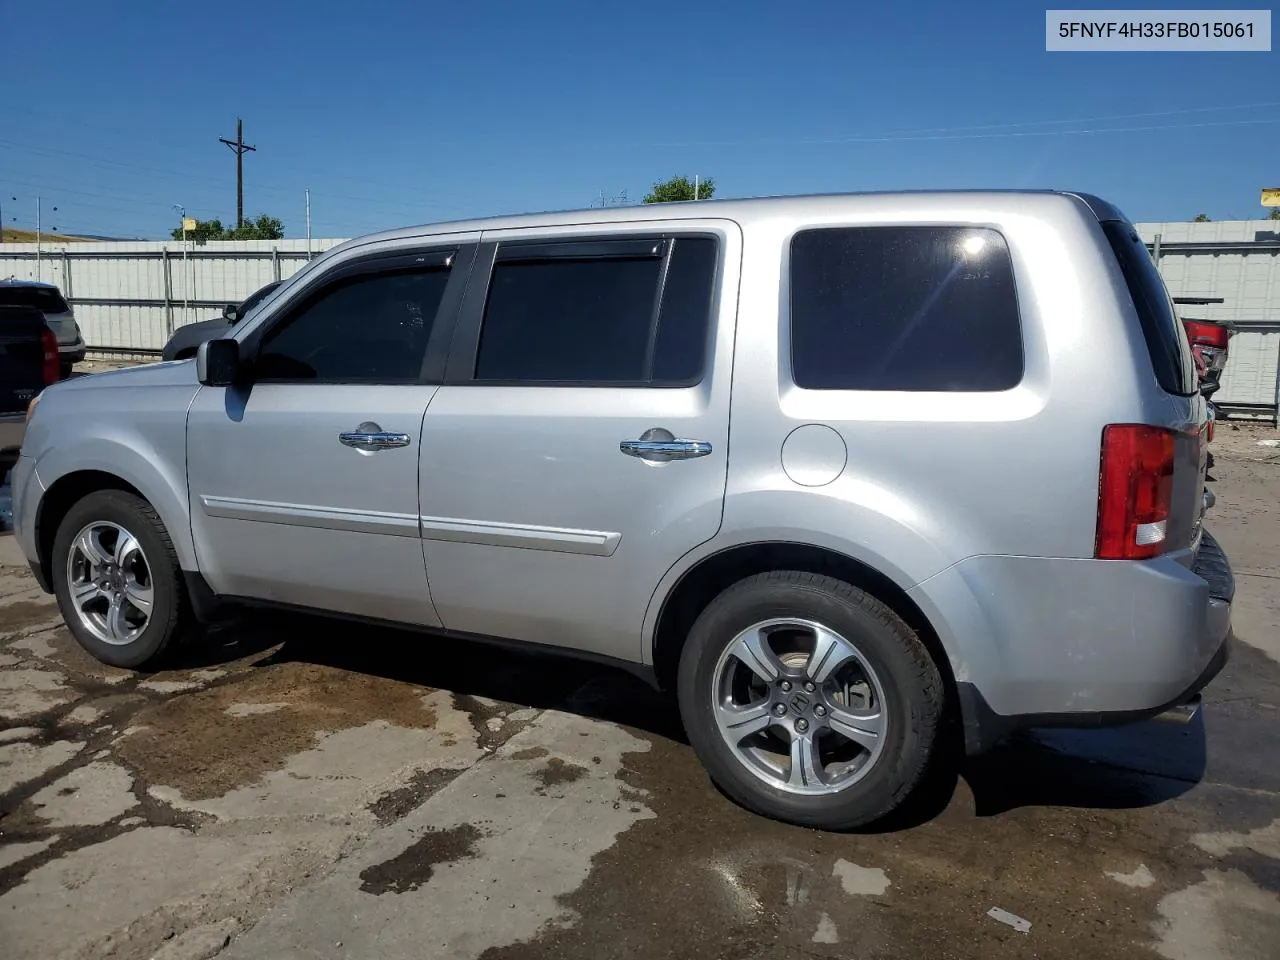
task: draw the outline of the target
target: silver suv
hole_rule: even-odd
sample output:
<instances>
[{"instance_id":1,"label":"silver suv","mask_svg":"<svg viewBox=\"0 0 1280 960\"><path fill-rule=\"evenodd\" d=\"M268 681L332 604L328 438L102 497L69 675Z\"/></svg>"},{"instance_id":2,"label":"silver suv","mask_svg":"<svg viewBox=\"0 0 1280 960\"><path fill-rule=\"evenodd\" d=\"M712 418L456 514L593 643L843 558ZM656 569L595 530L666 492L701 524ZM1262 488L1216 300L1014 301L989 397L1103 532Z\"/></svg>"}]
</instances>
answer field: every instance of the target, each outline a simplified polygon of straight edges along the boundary
<instances>
[{"instance_id":1,"label":"silver suv","mask_svg":"<svg viewBox=\"0 0 1280 960\"><path fill-rule=\"evenodd\" d=\"M1131 722L1192 701L1225 661L1233 583L1225 557L1202 525L1206 411L1185 334L1143 244L1119 211L1094 197L1050 191L795 197L618 208L436 225L362 237L327 252L262 300L228 338L203 343L197 357L59 383L38 399L15 474L17 530L24 551L79 643L104 662L133 667L152 662L185 627L228 602L283 605L429 629L425 643L493 637L619 663L676 692L689 738L717 784L748 808L792 822L843 829L881 818L912 794L954 728L974 753L1020 725Z\"/></svg>"}]
</instances>

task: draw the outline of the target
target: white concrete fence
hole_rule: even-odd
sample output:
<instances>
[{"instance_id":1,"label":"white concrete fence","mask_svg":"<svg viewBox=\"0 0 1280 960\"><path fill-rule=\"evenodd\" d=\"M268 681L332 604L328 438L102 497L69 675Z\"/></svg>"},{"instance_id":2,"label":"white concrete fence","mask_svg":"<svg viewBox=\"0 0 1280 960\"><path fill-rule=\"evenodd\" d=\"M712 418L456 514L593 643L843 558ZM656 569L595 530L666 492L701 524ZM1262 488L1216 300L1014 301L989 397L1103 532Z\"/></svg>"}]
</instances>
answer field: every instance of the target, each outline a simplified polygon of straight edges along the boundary
<instances>
[{"instance_id":1,"label":"white concrete fence","mask_svg":"<svg viewBox=\"0 0 1280 960\"><path fill-rule=\"evenodd\" d=\"M57 284L73 305L91 352L157 353L177 326L217 315L226 303L239 301L270 280L287 278L308 261L305 240L213 241L198 246L179 242L103 242L44 245L38 256L36 244L0 243L0 277L38 278ZM1231 322L1236 326L1221 390L1214 398L1237 415L1275 418L1280 384L1280 220L1138 223L1173 297L1221 298L1221 303L1179 306L1182 315ZM344 241L326 238L310 243L313 256Z\"/></svg>"},{"instance_id":2,"label":"white concrete fence","mask_svg":"<svg viewBox=\"0 0 1280 960\"><path fill-rule=\"evenodd\" d=\"M1152 249L1165 283L1174 298L1221 298L1221 303L1178 305L1181 316L1228 322L1234 327L1221 389L1212 397L1227 415L1276 419L1280 393L1280 221L1268 220L1147 223L1137 225L1140 234Z\"/></svg>"},{"instance_id":3,"label":"white concrete fence","mask_svg":"<svg viewBox=\"0 0 1280 960\"><path fill-rule=\"evenodd\" d=\"M307 242L281 239L277 241L211 241L201 245L179 242L87 242L44 246L38 257L35 243L0 243L0 279L14 277L55 283L73 306L90 352L159 351L176 327L218 315L227 303L238 302L268 282L289 277L308 261ZM342 240L312 240L311 256L319 255Z\"/></svg>"}]
</instances>

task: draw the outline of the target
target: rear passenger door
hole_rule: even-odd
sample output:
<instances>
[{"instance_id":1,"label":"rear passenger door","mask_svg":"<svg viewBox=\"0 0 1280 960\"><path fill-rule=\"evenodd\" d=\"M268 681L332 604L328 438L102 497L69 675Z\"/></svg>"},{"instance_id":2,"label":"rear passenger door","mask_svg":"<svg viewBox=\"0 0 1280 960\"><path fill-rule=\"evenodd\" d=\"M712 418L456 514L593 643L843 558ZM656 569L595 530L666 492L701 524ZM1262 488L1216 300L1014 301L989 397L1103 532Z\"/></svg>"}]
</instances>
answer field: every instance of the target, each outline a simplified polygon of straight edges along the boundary
<instances>
[{"instance_id":1,"label":"rear passenger door","mask_svg":"<svg viewBox=\"0 0 1280 960\"><path fill-rule=\"evenodd\" d=\"M730 374L741 240L735 223L697 220L671 230L610 226L611 234L505 232L485 233L455 332L446 378L424 418L420 499L428 577L440 620L449 629L575 648L617 658L639 660L643 617L654 588L673 563L719 530L726 478Z\"/></svg>"}]
</instances>

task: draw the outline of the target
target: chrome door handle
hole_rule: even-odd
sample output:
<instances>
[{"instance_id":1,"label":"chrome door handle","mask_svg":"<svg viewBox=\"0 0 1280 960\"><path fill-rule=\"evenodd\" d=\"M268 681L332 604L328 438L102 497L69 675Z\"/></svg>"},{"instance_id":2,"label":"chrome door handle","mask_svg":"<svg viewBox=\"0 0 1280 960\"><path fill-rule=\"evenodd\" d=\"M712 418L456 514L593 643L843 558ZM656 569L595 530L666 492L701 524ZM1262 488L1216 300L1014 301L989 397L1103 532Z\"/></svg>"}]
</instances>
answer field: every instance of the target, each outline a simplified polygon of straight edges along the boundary
<instances>
[{"instance_id":1,"label":"chrome door handle","mask_svg":"<svg viewBox=\"0 0 1280 960\"><path fill-rule=\"evenodd\" d=\"M340 433L338 439L344 445L362 451L373 452L386 449L405 447L410 444L409 434L383 431L377 423L365 422L359 425L355 431Z\"/></svg>"},{"instance_id":2,"label":"chrome door handle","mask_svg":"<svg viewBox=\"0 0 1280 960\"><path fill-rule=\"evenodd\" d=\"M411 443L408 434L385 432L346 432L339 434L339 439L342 444L360 450L374 451L407 446Z\"/></svg>"},{"instance_id":3,"label":"chrome door handle","mask_svg":"<svg viewBox=\"0 0 1280 960\"><path fill-rule=\"evenodd\" d=\"M652 462L662 462L696 458L708 455L712 452L712 445L706 441L673 438L671 439L653 439L625 440L620 442L619 449L624 454Z\"/></svg>"}]
</instances>

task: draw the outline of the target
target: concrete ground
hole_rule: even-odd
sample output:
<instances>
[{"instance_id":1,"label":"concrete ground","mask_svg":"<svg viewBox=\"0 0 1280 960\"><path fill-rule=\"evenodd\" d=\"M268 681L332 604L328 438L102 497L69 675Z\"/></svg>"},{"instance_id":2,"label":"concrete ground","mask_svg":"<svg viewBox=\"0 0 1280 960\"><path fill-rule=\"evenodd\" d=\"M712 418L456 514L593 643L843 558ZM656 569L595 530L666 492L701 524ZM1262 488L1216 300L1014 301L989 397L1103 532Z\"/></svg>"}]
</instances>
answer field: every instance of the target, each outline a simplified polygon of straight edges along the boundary
<instances>
[{"instance_id":1,"label":"concrete ground","mask_svg":"<svg viewBox=\"0 0 1280 960\"><path fill-rule=\"evenodd\" d=\"M11 537L0 538L0 954L9 960L68 958L539 958L961 958L1277 958L1280 950L1280 450L1256 445L1276 433L1219 427L1213 530L1232 556L1239 579L1234 658L1208 690L1202 716L1187 727L1149 723L1122 730L1025 734L941 781L908 816L876 832L839 836L784 826L739 810L712 787L684 741L672 705L622 673L341 623L277 615L233 622L182 652L172 669L149 675L102 667L79 651L18 559Z\"/></svg>"}]
</instances>

